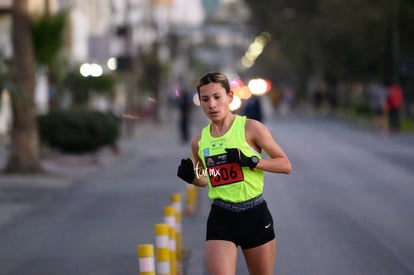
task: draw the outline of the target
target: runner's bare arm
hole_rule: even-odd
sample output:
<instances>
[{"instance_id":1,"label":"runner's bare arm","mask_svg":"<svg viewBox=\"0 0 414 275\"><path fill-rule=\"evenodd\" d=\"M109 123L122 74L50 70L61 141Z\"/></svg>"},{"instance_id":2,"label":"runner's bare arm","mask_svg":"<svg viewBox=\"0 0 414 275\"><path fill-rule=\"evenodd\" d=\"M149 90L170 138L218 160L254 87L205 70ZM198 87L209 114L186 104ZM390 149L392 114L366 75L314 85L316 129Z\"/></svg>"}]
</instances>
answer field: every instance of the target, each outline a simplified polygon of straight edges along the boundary
<instances>
[{"instance_id":1,"label":"runner's bare arm","mask_svg":"<svg viewBox=\"0 0 414 275\"><path fill-rule=\"evenodd\" d=\"M191 142L192 158L194 166L195 169L199 169L197 171L195 170L196 177L195 178L193 182L194 185L201 187L206 187L208 184L207 177L206 179L205 173L201 173L204 168L203 164L198 155L198 150L199 150L198 146L198 142L200 139L200 135L199 135L195 137L194 137Z\"/></svg>"},{"instance_id":2,"label":"runner's bare arm","mask_svg":"<svg viewBox=\"0 0 414 275\"><path fill-rule=\"evenodd\" d=\"M287 156L283 150L280 146L275 140L268 128L260 122L252 119L248 119L246 125L246 137L250 145L254 147L257 151L261 152L263 150L270 158L264 158L260 160L256 168L261 169L268 172L289 174L291 171L291 164Z\"/></svg>"}]
</instances>

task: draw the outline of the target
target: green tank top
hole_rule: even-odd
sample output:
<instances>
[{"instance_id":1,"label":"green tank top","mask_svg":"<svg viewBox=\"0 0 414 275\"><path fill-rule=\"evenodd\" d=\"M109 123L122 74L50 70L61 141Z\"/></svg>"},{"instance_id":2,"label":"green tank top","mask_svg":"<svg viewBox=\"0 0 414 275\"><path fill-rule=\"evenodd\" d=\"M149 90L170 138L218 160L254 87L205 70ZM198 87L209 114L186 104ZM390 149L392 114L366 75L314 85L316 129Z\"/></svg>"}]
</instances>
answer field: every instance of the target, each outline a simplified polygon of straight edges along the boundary
<instances>
[{"instance_id":1,"label":"green tank top","mask_svg":"<svg viewBox=\"0 0 414 275\"><path fill-rule=\"evenodd\" d=\"M211 123L202 129L201 136L198 144L199 148L198 155L202 161L205 169L197 172L199 177L201 172L208 178L209 190L208 195L210 199L220 199L231 202L242 202L253 198L263 193L264 181L264 171L256 168L252 169L248 167L242 167L237 163L228 163L227 161L225 148L238 148L248 157L255 155L261 158L261 154L253 150L246 140L245 131L246 117L236 115L232 125L228 131L223 135L219 137L215 137L211 136Z\"/></svg>"}]
</instances>

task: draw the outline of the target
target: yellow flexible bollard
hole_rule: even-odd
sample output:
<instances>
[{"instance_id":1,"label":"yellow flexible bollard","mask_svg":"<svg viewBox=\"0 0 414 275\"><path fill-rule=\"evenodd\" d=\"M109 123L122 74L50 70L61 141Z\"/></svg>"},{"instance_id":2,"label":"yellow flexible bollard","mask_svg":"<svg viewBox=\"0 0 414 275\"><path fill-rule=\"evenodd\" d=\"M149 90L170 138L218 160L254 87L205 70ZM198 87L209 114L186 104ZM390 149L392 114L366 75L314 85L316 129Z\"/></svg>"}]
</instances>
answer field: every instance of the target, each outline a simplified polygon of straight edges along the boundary
<instances>
[{"instance_id":1,"label":"yellow flexible bollard","mask_svg":"<svg viewBox=\"0 0 414 275\"><path fill-rule=\"evenodd\" d=\"M168 224L155 224L156 244L156 267L158 275L171 275L170 249L169 246L169 228Z\"/></svg>"},{"instance_id":2,"label":"yellow flexible bollard","mask_svg":"<svg viewBox=\"0 0 414 275\"><path fill-rule=\"evenodd\" d=\"M170 257L171 271L171 275L178 275L182 274L177 270L177 260L176 241L176 230L174 227L170 227L169 230L170 247L169 245L170 253Z\"/></svg>"},{"instance_id":3,"label":"yellow flexible bollard","mask_svg":"<svg viewBox=\"0 0 414 275\"><path fill-rule=\"evenodd\" d=\"M178 261L181 261L182 259L182 252L183 248L182 241L182 218L181 213L176 212L176 233L177 251L177 257Z\"/></svg>"},{"instance_id":4,"label":"yellow flexible bollard","mask_svg":"<svg viewBox=\"0 0 414 275\"><path fill-rule=\"evenodd\" d=\"M168 248L158 248L157 251L156 260L157 258L157 275L169 275L173 274L171 272L170 253L170 249Z\"/></svg>"},{"instance_id":5,"label":"yellow flexible bollard","mask_svg":"<svg viewBox=\"0 0 414 275\"><path fill-rule=\"evenodd\" d=\"M183 257L183 249L182 234L183 236L182 227L182 211L181 194L179 193L173 193L171 196L172 206L175 208L176 212L176 241L177 265L177 271L178 275L183 273L183 267L182 263Z\"/></svg>"},{"instance_id":6,"label":"yellow flexible bollard","mask_svg":"<svg viewBox=\"0 0 414 275\"><path fill-rule=\"evenodd\" d=\"M182 211L181 198L181 194L179 193L174 193L171 195L171 199L172 205L176 210L177 212L181 213Z\"/></svg>"},{"instance_id":7,"label":"yellow flexible bollard","mask_svg":"<svg viewBox=\"0 0 414 275\"><path fill-rule=\"evenodd\" d=\"M181 197L180 193L175 193L171 195L172 206L175 208L176 212L176 231L177 251L177 258L180 263L182 259L182 249L183 251L182 238L183 233L182 230L182 208Z\"/></svg>"},{"instance_id":8,"label":"yellow flexible bollard","mask_svg":"<svg viewBox=\"0 0 414 275\"><path fill-rule=\"evenodd\" d=\"M155 275L154 254L154 248L152 244L142 244L144 245L139 245L137 248L138 259L139 263L139 267L140 275Z\"/></svg>"},{"instance_id":9,"label":"yellow flexible bollard","mask_svg":"<svg viewBox=\"0 0 414 275\"><path fill-rule=\"evenodd\" d=\"M174 207L170 206L164 208L164 215L165 223L168 225L169 229L169 241L170 255L171 271L171 275L177 275L177 262L176 241L176 212Z\"/></svg>"},{"instance_id":10,"label":"yellow flexible bollard","mask_svg":"<svg viewBox=\"0 0 414 275\"><path fill-rule=\"evenodd\" d=\"M197 187L193 185L187 185L187 202L185 212L186 215L193 215L196 207L197 193Z\"/></svg>"},{"instance_id":11,"label":"yellow flexible bollard","mask_svg":"<svg viewBox=\"0 0 414 275\"><path fill-rule=\"evenodd\" d=\"M164 223L165 223L170 227L176 228L176 211L174 207L172 206L168 206L164 208Z\"/></svg>"}]
</instances>

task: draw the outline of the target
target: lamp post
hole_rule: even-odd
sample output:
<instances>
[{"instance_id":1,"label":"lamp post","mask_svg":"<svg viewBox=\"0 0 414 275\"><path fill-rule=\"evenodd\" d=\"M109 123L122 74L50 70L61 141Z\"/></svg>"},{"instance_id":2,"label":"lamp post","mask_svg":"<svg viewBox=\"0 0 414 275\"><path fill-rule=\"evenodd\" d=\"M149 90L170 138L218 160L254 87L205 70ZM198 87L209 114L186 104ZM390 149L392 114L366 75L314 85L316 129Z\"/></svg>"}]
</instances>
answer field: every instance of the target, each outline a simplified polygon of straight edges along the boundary
<instances>
[{"instance_id":1,"label":"lamp post","mask_svg":"<svg viewBox=\"0 0 414 275\"><path fill-rule=\"evenodd\" d=\"M399 66L400 68L399 51L400 44L399 40L400 38L399 31L399 10L400 0L390 0L391 4L391 40L392 46L391 44L392 50L392 80L397 83L399 82Z\"/></svg>"}]
</instances>

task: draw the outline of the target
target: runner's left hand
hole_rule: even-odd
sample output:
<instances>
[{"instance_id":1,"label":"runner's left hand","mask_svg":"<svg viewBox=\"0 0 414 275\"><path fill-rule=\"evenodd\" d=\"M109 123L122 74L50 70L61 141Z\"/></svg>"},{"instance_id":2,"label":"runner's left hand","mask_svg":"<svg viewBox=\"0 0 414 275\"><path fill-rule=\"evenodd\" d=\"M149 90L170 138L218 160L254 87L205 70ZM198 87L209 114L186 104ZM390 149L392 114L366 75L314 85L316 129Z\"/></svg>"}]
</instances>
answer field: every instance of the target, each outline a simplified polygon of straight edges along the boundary
<instances>
[{"instance_id":1,"label":"runner's left hand","mask_svg":"<svg viewBox=\"0 0 414 275\"><path fill-rule=\"evenodd\" d=\"M240 164L241 166L253 168L256 167L257 163L256 161L256 163L252 161L252 157L248 157L244 155L242 151L238 148L226 148L225 150L227 153L227 158L228 162L236 162Z\"/></svg>"}]
</instances>

